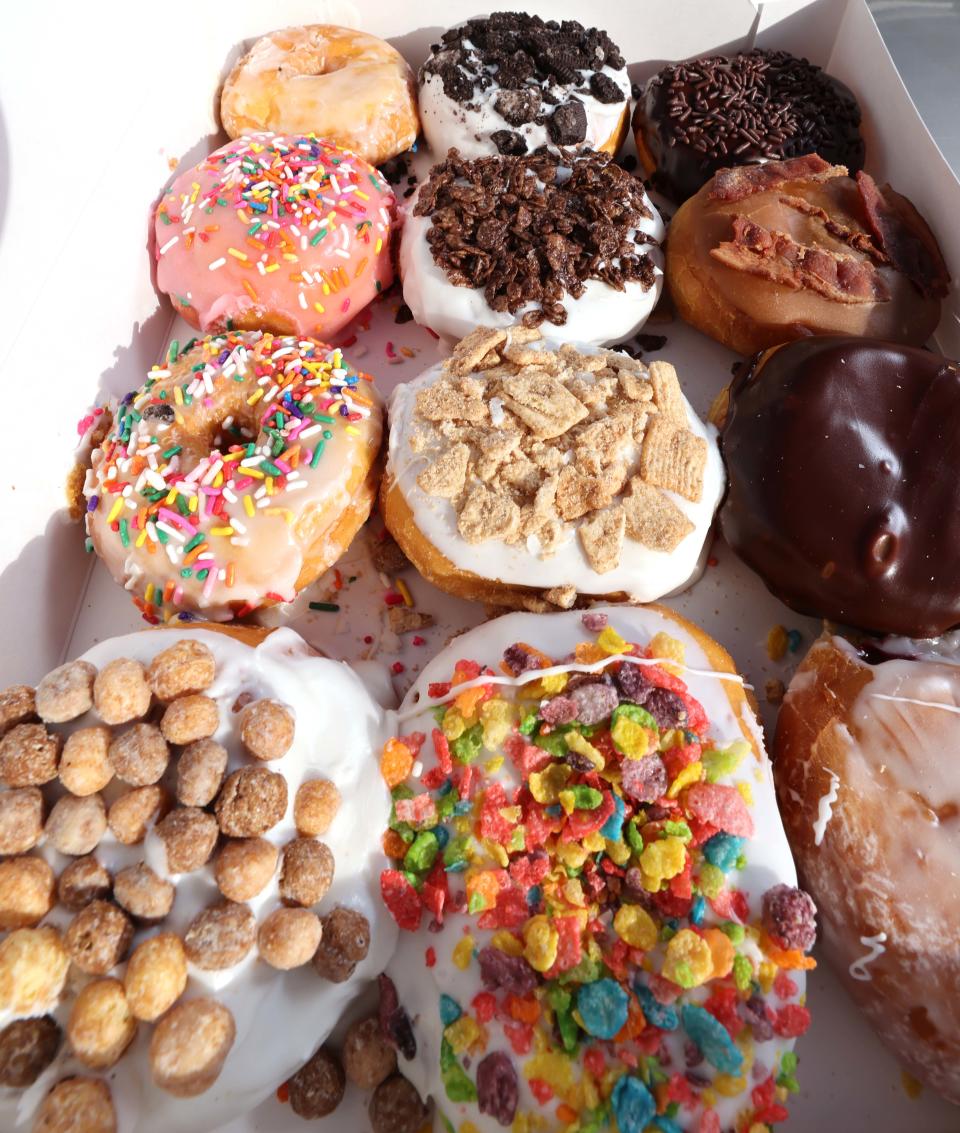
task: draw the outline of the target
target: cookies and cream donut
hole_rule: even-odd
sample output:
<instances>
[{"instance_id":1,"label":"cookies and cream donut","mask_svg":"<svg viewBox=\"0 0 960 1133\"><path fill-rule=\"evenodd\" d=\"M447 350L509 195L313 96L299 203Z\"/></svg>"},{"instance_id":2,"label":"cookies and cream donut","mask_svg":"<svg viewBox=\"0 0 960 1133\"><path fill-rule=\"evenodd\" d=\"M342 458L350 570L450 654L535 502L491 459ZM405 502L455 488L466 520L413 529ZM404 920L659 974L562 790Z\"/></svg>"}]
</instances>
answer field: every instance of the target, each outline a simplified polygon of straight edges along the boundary
<instances>
[{"instance_id":1,"label":"cookies and cream donut","mask_svg":"<svg viewBox=\"0 0 960 1133\"><path fill-rule=\"evenodd\" d=\"M153 368L145 384L121 401L111 427L93 452L85 486L87 532L94 548L150 621L166 620L180 612L200 611L210 620L225 620L267 605L289 601L338 559L369 515L377 487L382 426L381 404L370 375L351 367L340 351L313 340L250 332L231 332L171 345L166 366Z\"/></svg>"},{"instance_id":2,"label":"cookies and cream donut","mask_svg":"<svg viewBox=\"0 0 960 1133\"><path fill-rule=\"evenodd\" d=\"M663 222L639 182L603 154L581 154L566 166L550 155L464 159L454 153L434 168L410 201L401 239L399 263L404 299L419 323L448 338L464 338L477 324L504 327L518 320L529 326L548 321L567 340L607 346L635 335L652 311L661 293Z\"/></svg>"},{"instance_id":3,"label":"cookies and cream donut","mask_svg":"<svg viewBox=\"0 0 960 1133\"><path fill-rule=\"evenodd\" d=\"M954 1103L960 1104L960 1019L955 1008L960 966L956 943L960 933L960 772L955 753L960 742L960 673L954 652L941 654L935 643L905 643L910 658L885 659L877 650L863 653L842 638L826 635L814 644L793 678L780 711L774 743L777 792L786 829L801 875L818 905L824 951L845 986L883 1040L912 1074Z\"/></svg>"},{"instance_id":4,"label":"cookies and cream donut","mask_svg":"<svg viewBox=\"0 0 960 1133\"><path fill-rule=\"evenodd\" d=\"M395 862L381 876L381 893L402 932L381 989L381 1017L398 1047L400 1068L454 1128L564 1130L599 1119L620 1131L752 1129L785 1119L788 1093L797 1089L793 1040L808 1028L803 985L815 932L813 903L800 890L779 817L760 729L729 655L697 628L663 607L615 607L580 613L507 615L455 639L421 674L399 709L398 733L384 748L380 766L396 800L385 848Z\"/></svg>"},{"instance_id":5,"label":"cookies and cream donut","mask_svg":"<svg viewBox=\"0 0 960 1133\"><path fill-rule=\"evenodd\" d=\"M381 511L388 529L421 574L442 589L463 597L511 606L572 605L578 594L650 601L683 588L700 572L715 509L723 492L724 474L712 427L702 425L684 397L674 367L660 360L646 365L626 355L540 339L538 331L520 327L504 330L480 327L459 343L449 359L395 389L390 402L389 457L381 495Z\"/></svg>"},{"instance_id":6,"label":"cookies and cream donut","mask_svg":"<svg viewBox=\"0 0 960 1133\"><path fill-rule=\"evenodd\" d=\"M569 20L559 22L517 12L499 12L471 19L445 32L420 70L419 106L425 137L438 160L454 147L467 159L498 154L520 155L546 149L618 151L627 131L631 87L624 58L606 32Z\"/></svg>"},{"instance_id":7,"label":"cookies and cream donut","mask_svg":"<svg viewBox=\"0 0 960 1133\"><path fill-rule=\"evenodd\" d=\"M720 516L725 539L776 595L794 609L872 631L922 637L938 635L960 623L960 527L956 478L942 472L960 463L960 368L956 362L925 350L861 338L818 335L770 350L743 366L713 412L721 427L720 441L730 485Z\"/></svg>"},{"instance_id":8,"label":"cookies and cream donut","mask_svg":"<svg viewBox=\"0 0 960 1133\"><path fill-rule=\"evenodd\" d=\"M413 71L397 50L385 41L355 29L325 24L281 29L260 38L234 66L224 84L220 100L220 117L230 138L264 131L322 137L376 166L409 149L416 140L419 128Z\"/></svg>"},{"instance_id":9,"label":"cookies and cream donut","mask_svg":"<svg viewBox=\"0 0 960 1133\"><path fill-rule=\"evenodd\" d=\"M756 49L730 56L718 55L667 65L647 82L633 114L632 126L643 170L658 190L679 203L694 194L721 168L735 164L753 164L817 153L832 164L845 165L854 174L864 166L864 144L860 131L861 113L855 97L845 85L805 59L797 58L785 51Z\"/></svg>"},{"instance_id":10,"label":"cookies and cream donut","mask_svg":"<svg viewBox=\"0 0 960 1133\"><path fill-rule=\"evenodd\" d=\"M378 899L379 875L386 862L379 841L391 804L375 767L385 734L383 713L348 666L319 657L293 631L203 627L142 632L106 641L45 677L34 690L24 686L0 694L5 710L12 697L30 700L0 740L0 824L6 854L17 836L16 852L0 865L17 884L2 887L5 936L0 942L0 1119L3 1129L31 1129L36 1110L47 1111L78 1073L98 1081L99 1103L121 1133L204 1133L254 1109L314 1052L346 1008L382 969L395 945L396 929ZM35 815L20 800L36 795L42 805ZM52 767L36 759L44 745L53 751ZM108 1128L95 1123L48 1128Z\"/></svg>"},{"instance_id":11,"label":"cookies and cream donut","mask_svg":"<svg viewBox=\"0 0 960 1133\"><path fill-rule=\"evenodd\" d=\"M240 329L329 338L375 298L394 279L390 251L396 197L379 172L361 158L326 140L309 135L256 133L229 142L194 167L179 173L162 197L155 218L157 286L191 325L204 332Z\"/></svg>"},{"instance_id":12,"label":"cookies and cream donut","mask_svg":"<svg viewBox=\"0 0 960 1133\"><path fill-rule=\"evenodd\" d=\"M677 310L688 323L740 354L748 354L808 335L857 334L921 347L935 330L950 278L934 235L910 201L860 170L852 179L844 166L831 165L816 153L787 160L722 169L680 208L671 223L666 260L667 277Z\"/></svg>"}]
</instances>

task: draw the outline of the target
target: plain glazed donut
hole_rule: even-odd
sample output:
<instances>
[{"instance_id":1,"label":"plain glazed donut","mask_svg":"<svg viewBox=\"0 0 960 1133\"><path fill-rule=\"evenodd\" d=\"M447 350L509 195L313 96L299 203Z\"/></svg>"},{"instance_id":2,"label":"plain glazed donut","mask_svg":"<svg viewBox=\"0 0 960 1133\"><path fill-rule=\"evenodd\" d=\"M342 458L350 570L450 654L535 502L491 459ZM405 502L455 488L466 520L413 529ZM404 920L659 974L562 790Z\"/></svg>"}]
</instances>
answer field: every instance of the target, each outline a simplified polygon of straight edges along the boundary
<instances>
[{"instance_id":1,"label":"plain glazed donut","mask_svg":"<svg viewBox=\"0 0 960 1133\"><path fill-rule=\"evenodd\" d=\"M260 38L234 67L224 84L220 103L221 121L230 138L262 131L286 134L312 134L329 140L376 166L413 146L419 129L413 72L399 52L383 40L358 30L324 24L278 30Z\"/></svg>"},{"instance_id":2,"label":"plain glazed donut","mask_svg":"<svg viewBox=\"0 0 960 1133\"><path fill-rule=\"evenodd\" d=\"M794 676L779 714L774 744L774 767L780 809L801 877L818 905L824 951L846 987L882 1039L915 1076L956 1104L960 1104L960 1016L957 1012L957 990L960 980L958 876L960 865L960 666L938 661L935 649L924 659L923 642L909 648L916 660L899 659L868 663L846 640L825 635L813 646Z\"/></svg>"},{"instance_id":3,"label":"plain glazed donut","mask_svg":"<svg viewBox=\"0 0 960 1133\"><path fill-rule=\"evenodd\" d=\"M793 1081L793 1040L808 1027L803 978L815 932L813 902L795 888L796 876L777 810L759 726L729 656L715 641L670 610L652 607L613 607L548 615L510 614L461 635L425 668L399 708L398 733L385 747L380 767L398 802L383 844L394 865L381 876L381 894L403 931L381 988L381 1016L417 1056L403 1068L424 1098L431 1096L449 1127L495 1133L508 1129L569 1130L599 1111L618 1130L756 1128L785 1110L784 1072ZM637 1070L639 1064L660 1070L659 1086Z\"/></svg>"},{"instance_id":4,"label":"plain glazed donut","mask_svg":"<svg viewBox=\"0 0 960 1133\"><path fill-rule=\"evenodd\" d=\"M244 331L194 340L178 354L175 343L166 368L156 368L142 387L122 401L112 427L94 453L85 486L88 536L115 578L129 590L148 621L167 620L182 611L200 611L210 620L224 620L293 598L339 558L370 513L377 485L383 410L370 377L351 368L338 350L314 341Z\"/></svg>"},{"instance_id":5,"label":"plain glazed donut","mask_svg":"<svg viewBox=\"0 0 960 1133\"><path fill-rule=\"evenodd\" d=\"M394 280L390 248L396 198L379 172L361 158L315 136L264 134L240 137L217 150L193 168L179 173L159 202L155 224L158 288L167 294L176 310L193 326L206 333L234 330L261 330L328 340Z\"/></svg>"}]
</instances>

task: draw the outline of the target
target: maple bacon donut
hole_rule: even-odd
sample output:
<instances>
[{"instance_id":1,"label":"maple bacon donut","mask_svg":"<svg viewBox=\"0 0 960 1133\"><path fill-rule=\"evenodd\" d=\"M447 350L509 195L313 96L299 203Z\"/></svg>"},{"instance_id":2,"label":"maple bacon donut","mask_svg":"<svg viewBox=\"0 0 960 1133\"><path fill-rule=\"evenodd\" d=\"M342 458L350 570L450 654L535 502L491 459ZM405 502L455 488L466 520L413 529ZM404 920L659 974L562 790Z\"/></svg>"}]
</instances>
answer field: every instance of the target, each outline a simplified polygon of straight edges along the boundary
<instances>
[{"instance_id":1,"label":"maple bacon donut","mask_svg":"<svg viewBox=\"0 0 960 1133\"><path fill-rule=\"evenodd\" d=\"M221 120L230 138L264 131L322 137L358 155L372 165L379 165L414 145L419 128L413 71L397 50L381 39L354 29L324 24L278 30L260 38L236 64L224 84L220 102Z\"/></svg>"},{"instance_id":2,"label":"maple bacon donut","mask_svg":"<svg viewBox=\"0 0 960 1133\"><path fill-rule=\"evenodd\" d=\"M351 368L339 350L311 340L249 332L233 332L190 341L181 352L174 342L165 367L154 369L143 386L121 402L112 426L94 452L85 485L87 531L94 548L151 622L198 610L209 620L225 620L292 598L338 559L369 515L376 492L382 424L381 403L370 376Z\"/></svg>"},{"instance_id":3,"label":"maple bacon donut","mask_svg":"<svg viewBox=\"0 0 960 1133\"><path fill-rule=\"evenodd\" d=\"M175 309L193 326L207 334L232 330L259 330L329 339L393 281L390 247L396 197L378 171L360 157L314 136L261 133L240 137L217 150L194 167L177 175L157 206L155 225L158 288L168 295Z\"/></svg>"}]
</instances>

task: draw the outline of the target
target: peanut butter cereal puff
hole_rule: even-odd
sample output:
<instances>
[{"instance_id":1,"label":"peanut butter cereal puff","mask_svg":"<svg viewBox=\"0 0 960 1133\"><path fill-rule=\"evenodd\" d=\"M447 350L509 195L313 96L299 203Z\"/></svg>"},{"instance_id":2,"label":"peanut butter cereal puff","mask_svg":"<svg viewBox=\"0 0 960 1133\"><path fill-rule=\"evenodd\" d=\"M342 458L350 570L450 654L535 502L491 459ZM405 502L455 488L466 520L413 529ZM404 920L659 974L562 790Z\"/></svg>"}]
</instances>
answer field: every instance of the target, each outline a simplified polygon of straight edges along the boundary
<instances>
[{"instance_id":1,"label":"peanut butter cereal puff","mask_svg":"<svg viewBox=\"0 0 960 1133\"><path fill-rule=\"evenodd\" d=\"M56 778L61 742L59 735L49 733L42 724L26 723L13 726L0 741L0 779L12 788L42 785Z\"/></svg>"},{"instance_id":2,"label":"peanut butter cereal puff","mask_svg":"<svg viewBox=\"0 0 960 1133\"><path fill-rule=\"evenodd\" d=\"M182 941L174 933L164 932L143 941L130 956L124 976L124 985L128 1004L133 1015L140 1020L152 1022L161 1017L179 999L186 987L188 973L187 960Z\"/></svg>"},{"instance_id":3,"label":"peanut butter cereal puff","mask_svg":"<svg viewBox=\"0 0 960 1133\"><path fill-rule=\"evenodd\" d=\"M19 724L31 721L36 718L35 690L29 686L23 685L12 685L0 692L0 737L4 736L11 728Z\"/></svg>"},{"instance_id":4,"label":"peanut butter cereal puff","mask_svg":"<svg viewBox=\"0 0 960 1133\"><path fill-rule=\"evenodd\" d=\"M246 905L228 901L203 911L190 923L184 938L184 946L188 960L197 967L206 970L220 970L232 967L247 955L255 943L257 931L255 916Z\"/></svg>"},{"instance_id":5,"label":"peanut butter cereal puff","mask_svg":"<svg viewBox=\"0 0 960 1133\"><path fill-rule=\"evenodd\" d=\"M106 808L99 793L84 797L63 796L54 804L44 828L47 842L64 855L85 856L97 847L107 828Z\"/></svg>"},{"instance_id":6,"label":"peanut butter cereal puff","mask_svg":"<svg viewBox=\"0 0 960 1133\"><path fill-rule=\"evenodd\" d=\"M93 692L95 709L105 724L118 725L142 718L149 711L152 695L144 667L140 662L125 658L119 658L108 663L95 678Z\"/></svg>"},{"instance_id":7,"label":"peanut butter cereal puff","mask_svg":"<svg viewBox=\"0 0 960 1133\"><path fill-rule=\"evenodd\" d=\"M161 733L169 743L185 745L211 737L219 726L219 711L216 701L201 694L189 694L170 703L163 715L160 726Z\"/></svg>"},{"instance_id":8,"label":"peanut butter cereal puff","mask_svg":"<svg viewBox=\"0 0 960 1133\"><path fill-rule=\"evenodd\" d=\"M179 802L184 805L205 807L213 801L221 787L228 763L228 754L224 746L208 737L189 744L180 755L177 765L176 794Z\"/></svg>"},{"instance_id":9,"label":"peanut butter cereal puff","mask_svg":"<svg viewBox=\"0 0 960 1133\"><path fill-rule=\"evenodd\" d=\"M219 833L217 821L213 816L196 807L176 807L157 824L156 832L163 842L166 850L168 872L176 874L188 873L200 869L210 858L214 851Z\"/></svg>"},{"instance_id":10,"label":"peanut butter cereal puff","mask_svg":"<svg viewBox=\"0 0 960 1133\"><path fill-rule=\"evenodd\" d=\"M313 959L314 967L319 975L331 982L338 983L344 982L352 976L357 964L367 957L370 945L370 926L366 916L354 910L343 906L338 906L321 919L322 933L320 945Z\"/></svg>"},{"instance_id":11,"label":"peanut butter cereal puff","mask_svg":"<svg viewBox=\"0 0 960 1133\"><path fill-rule=\"evenodd\" d=\"M415 1088L406 1078L397 1074L378 1085L371 1099L368 1112L373 1133L416 1133L426 1120L427 1110Z\"/></svg>"},{"instance_id":12,"label":"peanut butter cereal puff","mask_svg":"<svg viewBox=\"0 0 960 1133\"><path fill-rule=\"evenodd\" d=\"M70 957L60 932L52 926L45 925L38 928L24 928L13 931L0 942L0 1011L16 1017L42 1015L50 1011L56 1006L70 966Z\"/></svg>"},{"instance_id":13,"label":"peanut butter cereal puff","mask_svg":"<svg viewBox=\"0 0 960 1133\"><path fill-rule=\"evenodd\" d=\"M179 697L202 692L212 684L216 674L216 663L212 652L205 643L189 638L185 638L155 656L147 671L147 679L158 700L167 703Z\"/></svg>"},{"instance_id":14,"label":"peanut butter cereal puff","mask_svg":"<svg viewBox=\"0 0 960 1133\"><path fill-rule=\"evenodd\" d=\"M113 778L114 772L108 755L112 737L112 730L104 725L96 725L77 730L67 737L63 747L59 768L59 777L64 787L74 795L83 796L94 794L107 786Z\"/></svg>"},{"instance_id":15,"label":"peanut butter cereal puff","mask_svg":"<svg viewBox=\"0 0 960 1133\"><path fill-rule=\"evenodd\" d=\"M0 861L0 929L12 929L36 925L52 908L55 902L55 877L53 869L44 859L31 856L19 856Z\"/></svg>"},{"instance_id":16,"label":"peanut butter cereal puff","mask_svg":"<svg viewBox=\"0 0 960 1133\"><path fill-rule=\"evenodd\" d=\"M310 906L319 903L327 893L334 878L335 864L332 852L326 844L310 838L297 838L284 847L279 888L281 897L286 903Z\"/></svg>"},{"instance_id":17,"label":"peanut butter cereal puff","mask_svg":"<svg viewBox=\"0 0 960 1133\"><path fill-rule=\"evenodd\" d=\"M39 1076L53 1060L60 1046L62 1036L60 1027L50 1015L37 1018L15 1020L0 1031L0 1086L22 1089L33 1084Z\"/></svg>"},{"instance_id":18,"label":"peanut butter cereal puff","mask_svg":"<svg viewBox=\"0 0 960 1133\"><path fill-rule=\"evenodd\" d=\"M214 868L216 880L221 893L230 900L240 902L249 900L258 895L266 887L276 870L280 851L274 844L262 838L230 839L224 843L216 860Z\"/></svg>"},{"instance_id":19,"label":"peanut butter cereal puff","mask_svg":"<svg viewBox=\"0 0 960 1133\"><path fill-rule=\"evenodd\" d=\"M147 786L158 782L166 770L169 760L169 750L166 742L156 724L140 723L134 725L114 738L108 749L108 757L117 777L132 786Z\"/></svg>"},{"instance_id":20,"label":"peanut butter cereal puff","mask_svg":"<svg viewBox=\"0 0 960 1133\"><path fill-rule=\"evenodd\" d=\"M113 894L117 903L140 923L158 923L171 912L175 898L175 886L169 880L162 878L143 861L118 871L114 881Z\"/></svg>"},{"instance_id":21,"label":"peanut butter cereal puff","mask_svg":"<svg viewBox=\"0 0 960 1133\"><path fill-rule=\"evenodd\" d=\"M36 786L0 792L0 853L5 855L22 854L36 846L43 834L43 823L44 803L41 791Z\"/></svg>"},{"instance_id":22,"label":"peanut butter cereal puff","mask_svg":"<svg viewBox=\"0 0 960 1133\"><path fill-rule=\"evenodd\" d=\"M241 715L240 728L240 740L250 755L261 761L271 761L281 758L290 748L294 740L295 724L293 715L288 707L273 699L260 699L245 707Z\"/></svg>"},{"instance_id":23,"label":"peanut butter cereal puff","mask_svg":"<svg viewBox=\"0 0 960 1133\"><path fill-rule=\"evenodd\" d=\"M114 978L92 980L81 989L72 1007L66 1029L67 1037L75 1057L85 1065L93 1069L107 1069L117 1062L135 1037L137 1022L128 1005L123 984Z\"/></svg>"},{"instance_id":24,"label":"peanut butter cereal puff","mask_svg":"<svg viewBox=\"0 0 960 1133\"><path fill-rule=\"evenodd\" d=\"M66 866L59 876L57 883L57 894L59 903L72 912L77 912L84 908L94 900L103 900L111 895L112 881L109 871L93 856L79 857Z\"/></svg>"},{"instance_id":25,"label":"peanut butter cereal puff","mask_svg":"<svg viewBox=\"0 0 960 1133\"><path fill-rule=\"evenodd\" d=\"M178 1097L191 1097L199 1095L211 1087L218 1077L235 1039L236 1029L232 1013L223 1005L210 997L178 1002L157 1024L150 1042L149 1055L153 1080L158 1087Z\"/></svg>"},{"instance_id":26,"label":"peanut butter cereal puff","mask_svg":"<svg viewBox=\"0 0 960 1133\"><path fill-rule=\"evenodd\" d=\"M336 1055L326 1047L321 1047L288 1082L289 1100L294 1112L303 1119L315 1119L330 1115L339 1105L345 1092L345 1078L344 1071Z\"/></svg>"},{"instance_id":27,"label":"peanut butter cereal puff","mask_svg":"<svg viewBox=\"0 0 960 1133\"><path fill-rule=\"evenodd\" d=\"M36 712L45 723L62 723L70 721L88 712L93 705L93 686L97 672L95 666L87 662L78 660L61 666L46 675L37 687L35 695Z\"/></svg>"},{"instance_id":28,"label":"peanut butter cereal puff","mask_svg":"<svg viewBox=\"0 0 960 1133\"><path fill-rule=\"evenodd\" d=\"M134 927L128 916L114 905L99 899L93 901L76 915L67 929L65 940L71 961L82 971L92 975L105 975L125 958L133 937Z\"/></svg>"},{"instance_id":29,"label":"peanut butter cereal puff","mask_svg":"<svg viewBox=\"0 0 960 1133\"><path fill-rule=\"evenodd\" d=\"M298 832L302 835L312 837L326 833L338 812L341 802L340 792L332 781L322 778L305 780L297 790L294 802L294 819Z\"/></svg>"},{"instance_id":30,"label":"peanut butter cereal puff","mask_svg":"<svg viewBox=\"0 0 960 1133\"><path fill-rule=\"evenodd\" d=\"M126 845L140 844L145 839L148 829L162 818L169 808L169 799L162 786L155 784L131 789L118 797L111 805L108 812L108 826L119 843Z\"/></svg>"},{"instance_id":31,"label":"peanut butter cereal puff","mask_svg":"<svg viewBox=\"0 0 960 1133\"><path fill-rule=\"evenodd\" d=\"M300 907L280 907L269 914L260 925L257 940L260 958L274 968L281 970L290 970L308 963L314 955L320 942L322 931L319 917L310 910Z\"/></svg>"},{"instance_id":32,"label":"peanut butter cereal puff","mask_svg":"<svg viewBox=\"0 0 960 1133\"><path fill-rule=\"evenodd\" d=\"M378 1017L374 1016L353 1023L347 1031L341 1054L343 1065L347 1078L362 1089L373 1089L395 1072L397 1067L396 1049L384 1034Z\"/></svg>"},{"instance_id":33,"label":"peanut butter cereal puff","mask_svg":"<svg viewBox=\"0 0 960 1133\"><path fill-rule=\"evenodd\" d=\"M287 782L282 775L261 767L246 767L232 773L226 780L216 801L215 810L220 829L226 836L244 838L259 837L278 823L286 813L288 798Z\"/></svg>"},{"instance_id":34,"label":"peanut butter cereal puff","mask_svg":"<svg viewBox=\"0 0 960 1133\"><path fill-rule=\"evenodd\" d=\"M32 1133L117 1133L116 1116L109 1087L103 1080L83 1077L73 1077L59 1082L45 1098L37 1112Z\"/></svg>"}]
</instances>

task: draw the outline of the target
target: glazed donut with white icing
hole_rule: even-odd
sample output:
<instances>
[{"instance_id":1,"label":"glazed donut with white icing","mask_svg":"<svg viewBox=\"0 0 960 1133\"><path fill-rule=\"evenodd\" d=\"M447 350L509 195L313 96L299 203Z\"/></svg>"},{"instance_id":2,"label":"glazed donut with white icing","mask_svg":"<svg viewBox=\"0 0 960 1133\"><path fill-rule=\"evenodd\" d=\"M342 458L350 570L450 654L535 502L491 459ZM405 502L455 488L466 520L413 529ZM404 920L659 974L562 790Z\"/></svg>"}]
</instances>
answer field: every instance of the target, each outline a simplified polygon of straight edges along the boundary
<instances>
[{"instance_id":1,"label":"glazed donut with white icing","mask_svg":"<svg viewBox=\"0 0 960 1133\"><path fill-rule=\"evenodd\" d=\"M607 1126L631 1133L655 1128L690 1131L754 1128L785 1119L788 1091L796 1090L794 1040L809 1024L803 988L815 931L813 902L800 891L777 809L759 726L728 654L696 627L663 607L610 607L583 614L507 615L460 636L426 667L400 707L397 737L385 746L381 767L398 800L385 846L395 865L381 876L381 892L403 931L381 987L381 1017L400 1048L400 1067L453 1127L488 1133L528 1127L558 1133L603 1112ZM657 1067L655 1086L643 1071L647 1058Z\"/></svg>"},{"instance_id":2,"label":"glazed donut with white icing","mask_svg":"<svg viewBox=\"0 0 960 1133\"><path fill-rule=\"evenodd\" d=\"M520 155L542 149L601 150L615 155L624 139L628 123L631 85L623 56L604 30L585 28L576 21L543 21L540 17L514 12L502 12L475 18L445 32L420 70L420 111L425 137L438 159L454 147L467 158L499 154Z\"/></svg>"},{"instance_id":3,"label":"glazed donut with white icing","mask_svg":"<svg viewBox=\"0 0 960 1133\"><path fill-rule=\"evenodd\" d=\"M161 199L155 217L156 282L181 316L203 333L239 329L327 338L333 335L392 283L391 238L396 197L378 171L361 158L327 140L310 135L254 133L229 142L192 168L179 173Z\"/></svg>"},{"instance_id":4,"label":"glazed donut with white icing","mask_svg":"<svg viewBox=\"0 0 960 1133\"><path fill-rule=\"evenodd\" d=\"M451 358L395 389L389 404L389 452L380 508L390 532L422 575L441 588L462 597L516 607L541 608L545 602L569 607L578 594L649 602L686 587L701 571L713 516L726 483L713 427L702 424L684 397L674 367L659 361L646 365L624 354L540 339L537 331L516 327L506 330L479 327L457 345Z\"/></svg>"},{"instance_id":5,"label":"glazed donut with white icing","mask_svg":"<svg viewBox=\"0 0 960 1133\"><path fill-rule=\"evenodd\" d=\"M0 1123L6 1129L30 1129L34 1114L53 1085L77 1074L98 1076L107 1085L119 1133L204 1133L251 1111L280 1086L321 1044L349 1004L382 969L394 948L397 933L378 896L379 874L385 862L379 839L390 812L390 798L375 771L384 736L384 713L348 666L318 656L291 630L198 628L146 631L105 641L30 689L22 686L0 693L5 734L0 742L0 809L16 790L41 793L48 808L54 801L106 805L107 825L89 852L105 875L98 905L68 880L67 867L75 868L53 809L39 840L24 821L3 823L4 838L19 830L24 854L3 863L48 862L59 888L22 923L41 926L12 931L0 944L0 1061L7 1072L8 1026L19 1018L47 1014L63 1030L45 1050L34 1051L18 1088L0 1089ZM259 928L279 908L291 905L288 848L296 840L322 846L333 871L318 902L300 907L301 918L325 927L346 918L365 929L367 954L354 950L337 972L310 961L309 946L294 970L266 963ZM214 709L201 744L226 750L202 794L199 778L184 779L188 749L170 741L162 765L141 776L128 763L110 762L101 791L80 798L69 794L65 782L79 791L70 744L98 729L109 733L111 761L116 741L134 729L172 736L171 714L201 701ZM215 1066L204 1082L160 1088L155 1045L165 1014L201 998L214 1000L235 1031L218 1075ZM224 854L253 844L235 836L241 818L260 852L281 856L263 870L244 902L226 907L246 918L242 932L213 934L189 928L199 914L224 902L225 891L242 898L223 878ZM81 986L121 980L118 1010L136 1013L127 1049L96 1057L95 1040L76 1021ZM140 863L152 887L174 886L170 911L147 922L134 915L130 888L122 888L121 872ZM187 955L186 986L167 981L167 967L141 967L134 986L131 955L159 932L176 953L178 937ZM100 943L70 930L93 909L133 925L133 934L103 963L92 964ZM51 775L23 763L23 727L67 743ZM134 794L128 782L157 777L157 784L134 789L161 796L136 835L120 820L118 803ZM284 783L283 797L268 816L263 789L231 790L237 772ZM303 786L325 783L326 823L307 823L303 817ZM287 729L278 735L254 723L265 704ZM201 834L175 837L177 816L187 815ZM11 989L9 956L15 944L20 948L19 979ZM31 969L42 946L49 955L45 982ZM180 1033L174 1043L188 1057L202 1041ZM4 892L5 927L10 928L12 891ZM56 967L66 952L73 964L70 976ZM335 925L325 947L338 946ZM232 797L229 826L222 802ZM211 826L213 841L196 850ZM31 994L46 982L44 1001Z\"/></svg>"},{"instance_id":6,"label":"glazed donut with white icing","mask_svg":"<svg viewBox=\"0 0 960 1133\"><path fill-rule=\"evenodd\" d=\"M235 65L224 84L220 102L221 120L230 138L263 131L319 136L355 153L375 166L413 146L419 129L413 71L397 50L385 41L358 30L332 25L310 25L279 30L260 38Z\"/></svg>"},{"instance_id":7,"label":"glazed donut with white icing","mask_svg":"<svg viewBox=\"0 0 960 1133\"><path fill-rule=\"evenodd\" d=\"M955 655L941 654L936 643L904 642L905 656L859 651L842 638L825 635L812 647L793 678L780 711L774 743L774 766L780 809L800 874L818 904L824 951L846 987L881 1038L916 1077L954 1103L960 1104L960 1019L956 1011L960 966L956 943L960 936L960 777L956 755L960 741L960 674Z\"/></svg>"},{"instance_id":8,"label":"glazed donut with white icing","mask_svg":"<svg viewBox=\"0 0 960 1133\"><path fill-rule=\"evenodd\" d=\"M478 324L503 327L519 320L530 326L548 321L555 338L608 346L638 333L657 303L662 286L664 224L639 182L603 154L581 154L568 168L549 155L530 157L491 157L468 161L453 153L433 169L408 203L398 259L404 298L417 322L447 339L460 339Z\"/></svg>"},{"instance_id":9,"label":"glazed donut with white icing","mask_svg":"<svg viewBox=\"0 0 960 1133\"><path fill-rule=\"evenodd\" d=\"M352 368L339 350L313 340L249 332L231 332L172 345L165 366L153 368L144 385L122 400L111 428L93 451L85 485L86 527L94 548L151 623L199 610L209 620L221 621L292 599L340 557L370 513L377 489L382 422L381 402L369 374Z\"/></svg>"}]
</instances>

